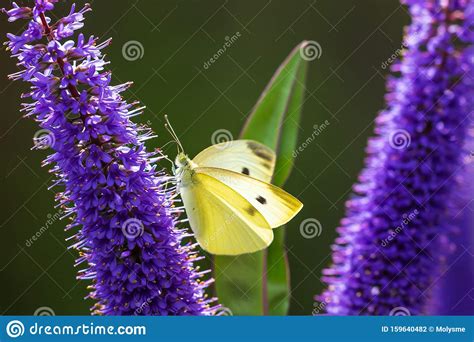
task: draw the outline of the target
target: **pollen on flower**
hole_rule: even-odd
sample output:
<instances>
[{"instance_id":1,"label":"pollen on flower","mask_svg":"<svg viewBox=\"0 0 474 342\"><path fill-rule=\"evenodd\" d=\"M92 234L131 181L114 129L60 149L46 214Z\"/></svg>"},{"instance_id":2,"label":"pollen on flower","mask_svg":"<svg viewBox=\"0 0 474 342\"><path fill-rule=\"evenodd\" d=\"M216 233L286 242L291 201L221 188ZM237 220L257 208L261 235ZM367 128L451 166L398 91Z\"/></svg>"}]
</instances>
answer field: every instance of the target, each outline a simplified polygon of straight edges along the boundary
<instances>
[{"instance_id":1,"label":"pollen on flower","mask_svg":"<svg viewBox=\"0 0 474 342\"><path fill-rule=\"evenodd\" d=\"M74 4L68 15L54 22L46 13L53 9L58 0L36 0L33 8L21 7L14 3L11 10L5 11L10 21L29 20L26 30L18 35L8 34L7 48L18 61L20 71L10 76L14 79L31 83L31 90L23 96L33 100L22 109L26 117L33 117L43 129L48 130L55 137L54 151L44 162L57 177L53 185L65 188L56 198L71 221L65 230L75 230L73 247L80 252L75 265L88 264L84 270L79 271L78 278L91 281L89 298L97 301L90 310L97 315L134 315L140 304L149 299L149 304L139 310L142 315L207 315L213 313L213 298L207 299L203 291L210 281L202 283L197 280L202 276L188 257L191 249L180 247L184 234L175 229L176 213L170 214L174 197L165 187L169 177L162 172L156 171L154 163L163 158L145 149L144 141L152 137L150 129L133 123L130 118L140 114L144 108L135 103L127 103L120 94L130 87L131 82L116 86L111 85L112 74L104 69L108 63L101 52L112 40L99 43L97 38L78 34L75 42L70 38L84 26L84 15L91 10L89 4L77 11ZM133 227L123 227L131 217L135 219Z\"/></svg>"},{"instance_id":2,"label":"pollen on flower","mask_svg":"<svg viewBox=\"0 0 474 342\"><path fill-rule=\"evenodd\" d=\"M414 315L427 313L427 299L447 249L443 238L452 228L453 217L457 212L453 195L462 189L459 171L463 169L467 143L472 140L469 129L474 107L474 36L472 32L474 25L474 2L470 0L427 1L421 0L403 0L410 8L412 22L407 31L402 61L392 65L392 71L399 76L388 78L387 109L381 112L376 121L376 136L367 143L369 155L355 190L357 196L346 203L346 217L341 221L340 236L333 247L333 266L323 271L323 279L329 286L317 299L326 303L326 312L336 315L387 315L396 307L406 308Z\"/></svg>"}]
</instances>

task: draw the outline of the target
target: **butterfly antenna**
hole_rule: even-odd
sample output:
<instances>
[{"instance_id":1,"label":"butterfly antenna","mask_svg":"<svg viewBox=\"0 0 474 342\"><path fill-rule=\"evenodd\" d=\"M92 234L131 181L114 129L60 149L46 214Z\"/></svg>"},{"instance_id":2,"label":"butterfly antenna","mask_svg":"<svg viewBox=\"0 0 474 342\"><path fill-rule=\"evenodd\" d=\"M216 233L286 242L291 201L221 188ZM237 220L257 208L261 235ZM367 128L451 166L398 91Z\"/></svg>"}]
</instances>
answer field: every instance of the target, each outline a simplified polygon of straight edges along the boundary
<instances>
[{"instance_id":1,"label":"butterfly antenna","mask_svg":"<svg viewBox=\"0 0 474 342\"><path fill-rule=\"evenodd\" d=\"M177 144L175 140L174 139L169 141L160 147L162 148L160 149L165 149L165 147L172 143L173 143Z\"/></svg>"},{"instance_id":2,"label":"butterfly antenna","mask_svg":"<svg viewBox=\"0 0 474 342\"><path fill-rule=\"evenodd\" d=\"M178 137L170 123L167 115L164 116L166 122L165 127L177 144L179 149L182 150L179 152L184 152L184 149Z\"/></svg>"}]
</instances>

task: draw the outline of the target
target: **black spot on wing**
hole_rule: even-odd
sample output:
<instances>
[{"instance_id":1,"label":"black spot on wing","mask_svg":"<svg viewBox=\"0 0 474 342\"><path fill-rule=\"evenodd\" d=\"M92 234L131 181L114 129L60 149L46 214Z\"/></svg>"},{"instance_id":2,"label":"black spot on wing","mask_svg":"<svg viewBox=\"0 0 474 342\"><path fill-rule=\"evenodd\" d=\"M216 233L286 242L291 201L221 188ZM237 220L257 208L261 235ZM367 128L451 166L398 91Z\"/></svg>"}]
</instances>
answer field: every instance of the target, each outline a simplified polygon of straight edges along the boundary
<instances>
[{"instance_id":1,"label":"black spot on wing","mask_svg":"<svg viewBox=\"0 0 474 342\"><path fill-rule=\"evenodd\" d=\"M249 175L250 175L250 172L248 168L244 167L242 170L242 174Z\"/></svg>"},{"instance_id":2,"label":"black spot on wing","mask_svg":"<svg viewBox=\"0 0 474 342\"><path fill-rule=\"evenodd\" d=\"M251 216L254 216L256 213L256 209L252 206L250 206L245 209L247 213Z\"/></svg>"},{"instance_id":3,"label":"black spot on wing","mask_svg":"<svg viewBox=\"0 0 474 342\"><path fill-rule=\"evenodd\" d=\"M252 152L259 157L267 161L272 162L273 160L273 155L271 152L271 150L263 145L262 145L251 141L247 143L247 145Z\"/></svg>"},{"instance_id":4,"label":"black spot on wing","mask_svg":"<svg viewBox=\"0 0 474 342\"><path fill-rule=\"evenodd\" d=\"M260 196L259 195L256 199L259 203L263 204L263 205L267 203L266 199L264 197Z\"/></svg>"}]
</instances>

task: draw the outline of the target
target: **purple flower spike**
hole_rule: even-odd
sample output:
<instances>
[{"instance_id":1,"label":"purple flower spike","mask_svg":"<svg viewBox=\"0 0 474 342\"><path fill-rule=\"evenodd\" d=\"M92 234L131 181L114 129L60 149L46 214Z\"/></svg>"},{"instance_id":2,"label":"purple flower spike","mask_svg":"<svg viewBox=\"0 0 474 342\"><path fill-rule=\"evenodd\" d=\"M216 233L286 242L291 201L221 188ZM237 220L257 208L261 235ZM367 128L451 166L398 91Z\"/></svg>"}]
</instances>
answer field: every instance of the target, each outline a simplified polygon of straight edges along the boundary
<instances>
[{"instance_id":1,"label":"purple flower spike","mask_svg":"<svg viewBox=\"0 0 474 342\"><path fill-rule=\"evenodd\" d=\"M440 277L436 284L435 293L430 304L430 313L437 315L474 315L474 202L473 195L474 191L474 145L469 148L471 152L467 160L468 165L466 174L463 176L466 181L463 188L463 191L459 192L459 202L466 206L458 206L461 208L455 217L457 225L457 229L452 232L452 236L450 240L450 252L442 268ZM442 298L442 300L437 300L437 298Z\"/></svg>"},{"instance_id":2,"label":"purple flower spike","mask_svg":"<svg viewBox=\"0 0 474 342\"><path fill-rule=\"evenodd\" d=\"M181 244L186 233L175 229L176 216L183 210L173 206L172 183L166 174L157 171L154 162L163 158L162 154L147 152L143 141L153 136L148 128L134 124L129 118L140 113L142 109L124 101L120 95L130 84L110 86L111 74L103 71L105 63L101 51L111 42L98 43L96 38L79 35L77 41L61 42L83 26L84 13L90 10L88 5L77 13L73 7L68 16L53 23L44 13L53 9L56 0L36 0L36 6L32 9L15 6L13 10L6 11L11 21L21 18L32 18L25 32L19 36L9 35L8 46L22 70L9 77L31 83L31 91L23 96L30 97L33 103L25 104L23 111L39 123L43 135L35 138L36 148L52 147L55 152L45 160L44 165L52 165L52 171L57 177L55 184L64 187L64 191L58 194L57 199L71 221L66 229L76 232L70 239L80 255L76 265L87 264L79 273L78 278L92 280L90 297L97 302L92 309L94 314L109 315L212 315L215 309L203 292L210 282L200 279L205 272L198 272L192 264L199 259L191 244Z\"/></svg>"},{"instance_id":3,"label":"purple flower spike","mask_svg":"<svg viewBox=\"0 0 474 342\"><path fill-rule=\"evenodd\" d=\"M449 251L446 236L452 229L453 217L460 211L452 197L462 189L459 176L464 165L465 147L470 138L468 133L474 110L474 2L470 0L404 0L410 10L412 22L407 31L402 61L391 68L401 76L388 79L387 109L380 114L376 122L377 137L369 141L366 167L359 177L359 182L354 188L357 196L346 203L347 215L338 231L340 235L333 247L333 265L323 273L323 278L329 285L326 291L318 297L330 315L415 315L429 313L427 309L431 294L439 275L441 260Z\"/></svg>"}]
</instances>

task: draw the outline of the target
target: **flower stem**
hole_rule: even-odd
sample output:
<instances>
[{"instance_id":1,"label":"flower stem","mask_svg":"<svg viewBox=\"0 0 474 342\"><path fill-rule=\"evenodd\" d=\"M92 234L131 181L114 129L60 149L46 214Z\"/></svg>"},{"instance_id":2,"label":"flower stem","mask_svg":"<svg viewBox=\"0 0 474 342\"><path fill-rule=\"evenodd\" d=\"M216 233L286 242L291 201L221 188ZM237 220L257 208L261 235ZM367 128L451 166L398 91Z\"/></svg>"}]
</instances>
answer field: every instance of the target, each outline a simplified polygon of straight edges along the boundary
<instances>
[{"instance_id":1,"label":"flower stem","mask_svg":"<svg viewBox=\"0 0 474 342\"><path fill-rule=\"evenodd\" d=\"M48 24L45 16L44 13L40 13L40 17L45 33L48 38L48 41L53 41L54 39L50 26ZM80 94L76 87L71 84L68 84L68 88L74 98L79 98ZM58 57L57 62L63 75L64 75L64 66L65 64L63 59Z\"/></svg>"}]
</instances>

